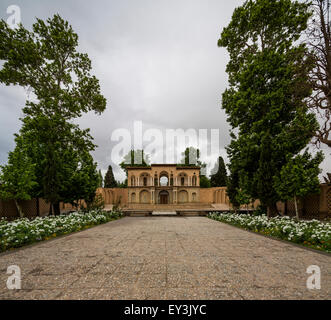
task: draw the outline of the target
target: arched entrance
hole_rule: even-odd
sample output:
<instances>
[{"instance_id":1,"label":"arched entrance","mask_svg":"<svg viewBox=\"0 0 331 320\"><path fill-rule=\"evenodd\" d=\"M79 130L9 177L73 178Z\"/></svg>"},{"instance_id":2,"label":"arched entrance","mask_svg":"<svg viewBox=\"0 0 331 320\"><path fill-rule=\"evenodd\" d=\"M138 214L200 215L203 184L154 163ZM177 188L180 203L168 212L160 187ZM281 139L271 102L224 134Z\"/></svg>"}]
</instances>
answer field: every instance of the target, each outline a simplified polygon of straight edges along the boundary
<instances>
[{"instance_id":1,"label":"arched entrance","mask_svg":"<svg viewBox=\"0 0 331 320\"><path fill-rule=\"evenodd\" d=\"M164 171L160 173L159 178L160 176L160 181L159 185L164 187L165 186L169 186L169 176L167 172L165 171Z\"/></svg>"},{"instance_id":2,"label":"arched entrance","mask_svg":"<svg viewBox=\"0 0 331 320\"><path fill-rule=\"evenodd\" d=\"M178 202L181 203L187 203L188 201L188 192L185 190L181 190L178 195Z\"/></svg>"},{"instance_id":3,"label":"arched entrance","mask_svg":"<svg viewBox=\"0 0 331 320\"><path fill-rule=\"evenodd\" d=\"M159 194L159 203L162 204L168 204L169 202L169 195L168 191L163 190L163 192L162 190Z\"/></svg>"}]
</instances>

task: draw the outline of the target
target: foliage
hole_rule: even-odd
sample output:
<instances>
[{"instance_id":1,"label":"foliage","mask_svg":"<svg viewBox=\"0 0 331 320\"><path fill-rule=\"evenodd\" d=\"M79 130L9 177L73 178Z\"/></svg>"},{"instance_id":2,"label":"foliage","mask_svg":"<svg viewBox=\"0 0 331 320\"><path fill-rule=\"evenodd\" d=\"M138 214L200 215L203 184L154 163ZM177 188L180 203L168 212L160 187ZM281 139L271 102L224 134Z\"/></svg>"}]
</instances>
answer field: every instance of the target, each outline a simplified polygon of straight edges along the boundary
<instances>
[{"instance_id":1,"label":"foliage","mask_svg":"<svg viewBox=\"0 0 331 320\"><path fill-rule=\"evenodd\" d=\"M22 137L16 135L16 147L14 151L9 153L8 164L4 166L0 166L0 198L7 200L14 200L20 216L21 217L25 216L19 203L19 200L30 200L33 188L37 184L35 180L35 165L31 161L27 154L26 146L24 145Z\"/></svg>"},{"instance_id":2,"label":"foliage","mask_svg":"<svg viewBox=\"0 0 331 320\"><path fill-rule=\"evenodd\" d=\"M275 177L274 184L277 192L282 200L287 200L294 199L297 217L298 219L297 201L297 197L302 197L310 193L319 193L319 181L318 176L320 172L319 166L323 159L323 155L321 152L317 153L316 157L313 159L306 149L304 154L296 156L288 161L286 165L282 167L280 175Z\"/></svg>"},{"instance_id":3,"label":"foliage","mask_svg":"<svg viewBox=\"0 0 331 320\"><path fill-rule=\"evenodd\" d=\"M128 186L128 179L126 179L122 182L118 181L117 184L118 188L127 188Z\"/></svg>"},{"instance_id":4,"label":"foliage","mask_svg":"<svg viewBox=\"0 0 331 320\"><path fill-rule=\"evenodd\" d=\"M262 206L263 205L259 205L253 213L254 216L259 216L266 215L267 213L267 208Z\"/></svg>"},{"instance_id":5,"label":"foliage","mask_svg":"<svg viewBox=\"0 0 331 320\"><path fill-rule=\"evenodd\" d=\"M109 165L108 170L105 176L104 183L104 187L107 188L116 188L117 186L117 182L114 177L113 171L111 165Z\"/></svg>"},{"instance_id":6,"label":"foliage","mask_svg":"<svg viewBox=\"0 0 331 320\"><path fill-rule=\"evenodd\" d=\"M202 163L199 161L200 157L200 150L193 147L187 147L183 153L182 151L182 157L183 157L179 166L197 166Z\"/></svg>"},{"instance_id":7,"label":"foliage","mask_svg":"<svg viewBox=\"0 0 331 320\"><path fill-rule=\"evenodd\" d=\"M253 202L253 201L249 195L242 189L238 189L236 195L236 201L242 205L246 205L248 209L248 205Z\"/></svg>"},{"instance_id":8,"label":"foliage","mask_svg":"<svg viewBox=\"0 0 331 320\"><path fill-rule=\"evenodd\" d=\"M33 98L28 100L23 110L24 116L21 134L25 142L29 147L29 155L36 166L36 174L38 185L34 191L34 196L42 197L53 204L55 213L59 214L59 203L63 197L63 189L69 188L73 174L78 182L85 181L88 185L80 197L76 194L83 185L73 185L77 190L70 202L74 201L79 197L88 201L92 194L91 190L95 185L95 173L91 174L92 163L87 154L95 148L88 130L81 130L78 126L73 124L73 120L79 117L85 112L94 111L99 114L105 110L107 100L101 95L99 81L91 73L91 62L87 55L77 52L78 42L78 36L73 30L71 26L57 14L45 21L39 19L32 25L32 33L20 25L18 29L13 30L8 27L5 21L0 20L0 59L4 61L0 74L0 81L8 85L14 84L30 88L33 93ZM83 176L77 178L77 170ZM80 166L86 164L85 168L80 171ZM87 176L92 177L90 181Z\"/></svg>"},{"instance_id":9,"label":"foliage","mask_svg":"<svg viewBox=\"0 0 331 320\"><path fill-rule=\"evenodd\" d=\"M206 176L207 172L206 173L207 164L202 162L200 159L200 150L196 148L192 147L189 147L185 149L185 151L181 153L183 157L181 161L177 166L179 167L196 166L200 167L200 172L201 176Z\"/></svg>"},{"instance_id":10,"label":"foliage","mask_svg":"<svg viewBox=\"0 0 331 320\"><path fill-rule=\"evenodd\" d=\"M322 223L317 220L305 221L300 221L286 217L277 217L269 219L266 215L257 216L246 214L216 213L212 213L208 216L215 220L227 223L239 227L266 235L275 237L300 244L320 250L331 252L331 223Z\"/></svg>"},{"instance_id":11,"label":"foliage","mask_svg":"<svg viewBox=\"0 0 331 320\"><path fill-rule=\"evenodd\" d=\"M209 178L203 175L201 175L200 178L200 188L210 188L211 186L210 180L208 179Z\"/></svg>"},{"instance_id":12,"label":"foliage","mask_svg":"<svg viewBox=\"0 0 331 320\"><path fill-rule=\"evenodd\" d=\"M239 188L239 174L238 169L234 169L233 166L234 168L233 164L230 163L229 167L230 169L230 176L228 177L227 184L227 195L229 198L230 202L235 210L237 210L240 206L240 202L238 202L237 196Z\"/></svg>"},{"instance_id":13,"label":"foliage","mask_svg":"<svg viewBox=\"0 0 331 320\"><path fill-rule=\"evenodd\" d=\"M232 127L231 142L227 149L230 162L229 198L235 199L241 189L252 199L260 199L262 205L267 206L269 215L277 214L276 206L279 196L274 187L274 178L279 176L282 168L287 163L288 159L298 154L309 142L318 126L315 115L308 113L306 99L311 93L308 76L312 66L311 60L307 58L307 50L303 44L297 46L297 41L307 26L307 21L310 15L308 11L308 5L297 1L283 0L276 1L265 0L247 1L240 7L235 9L230 24L224 28L219 41L219 46L226 47L230 55L230 61L227 66L230 87L223 93L222 106L228 116L228 121Z\"/></svg>"},{"instance_id":14,"label":"foliage","mask_svg":"<svg viewBox=\"0 0 331 320\"><path fill-rule=\"evenodd\" d=\"M127 176L127 167L149 167L150 165L149 155L144 153L144 150L132 150L126 155L125 155L123 160L120 164L120 167L125 171Z\"/></svg>"},{"instance_id":15,"label":"foliage","mask_svg":"<svg viewBox=\"0 0 331 320\"><path fill-rule=\"evenodd\" d=\"M98 173L99 182L98 187L101 188L103 187L103 176L101 170L99 170Z\"/></svg>"},{"instance_id":16,"label":"foliage","mask_svg":"<svg viewBox=\"0 0 331 320\"><path fill-rule=\"evenodd\" d=\"M210 179L211 183L211 187L226 187L227 185L227 173L225 164L223 159L221 156L218 158L217 171L213 174L212 174Z\"/></svg>"},{"instance_id":17,"label":"foliage","mask_svg":"<svg viewBox=\"0 0 331 320\"><path fill-rule=\"evenodd\" d=\"M67 215L53 216L43 217L45 218L38 217L33 220L30 220L26 218L20 219L10 222L6 220L0 220L0 251L4 251L9 249L16 248L39 241L47 240L62 235L82 230L117 219L123 216L122 211L116 210L111 212L96 210L94 210L86 213L82 212L77 212Z\"/></svg>"},{"instance_id":18,"label":"foliage","mask_svg":"<svg viewBox=\"0 0 331 320\"><path fill-rule=\"evenodd\" d=\"M104 209L105 206L105 202L103 196L100 194L96 194L92 202L87 204L87 206L85 210L83 211L91 211L100 210Z\"/></svg>"}]
</instances>

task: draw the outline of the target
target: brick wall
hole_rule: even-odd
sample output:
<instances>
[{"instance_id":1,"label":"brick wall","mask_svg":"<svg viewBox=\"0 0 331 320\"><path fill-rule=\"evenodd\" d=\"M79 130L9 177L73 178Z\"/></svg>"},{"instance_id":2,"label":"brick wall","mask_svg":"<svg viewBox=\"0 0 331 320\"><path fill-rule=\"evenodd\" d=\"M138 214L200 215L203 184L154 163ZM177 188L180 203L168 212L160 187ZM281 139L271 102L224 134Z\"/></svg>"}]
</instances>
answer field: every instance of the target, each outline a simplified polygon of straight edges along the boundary
<instances>
[{"instance_id":1,"label":"brick wall","mask_svg":"<svg viewBox=\"0 0 331 320\"><path fill-rule=\"evenodd\" d=\"M44 216L48 215L50 207L49 203L42 199L33 199L26 201L20 201L21 206L25 216L26 217L30 218L38 216L38 205L39 207L39 216ZM0 199L0 217L6 217L10 219L14 219L20 217L18 212L15 204L13 200L5 201ZM73 210L73 207L69 204L65 204L61 203L60 208L61 212Z\"/></svg>"},{"instance_id":2,"label":"brick wall","mask_svg":"<svg viewBox=\"0 0 331 320\"><path fill-rule=\"evenodd\" d=\"M317 218L331 218L331 185L323 184L320 187L320 194L308 195L303 198L298 198L298 206L299 216L306 219ZM293 200L290 200L285 203L278 203L278 209L284 214L290 216L295 216L295 208Z\"/></svg>"},{"instance_id":3,"label":"brick wall","mask_svg":"<svg viewBox=\"0 0 331 320\"><path fill-rule=\"evenodd\" d=\"M105 205L113 204L117 204L121 206L122 207L127 205L128 203L128 189L124 188L98 188L97 190L97 194L101 194L102 195L105 202Z\"/></svg>"},{"instance_id":4,"label":"brick wall","mask_svg":"<svg viewBox=\"0 0 331 320\"><path fill-rule=\"evenodd\" d=\"M321 194L313 195L309 195L299 200L299 210L301 218L320 218L331 217L331 185L323 184L320 186ZM128 206L128 189L122 188L114 188L110 189L100 188L96 191L103 196L106 205L113 204L118 204L122 207ZM209 189L200 188L200 203L223 203L228 204L229 202L226 192L226 188L207 188ZM38 200L39 204L39 215L42 216L48 215L49 206L44 199L33 199L29 201L20 201L23 211L26 217L33 217L37 216ZM0 199L0 217L8 217L9 219L13 219L19 217L14 201L4 201ZM288 201L285 203L278 203L278 209L284 214L291 216L295 216L295 210L293 201ZM75 209L69 204L60 203L60 207L61 211L69 211ZM257 200L254 205L255 209L258 204Z\"/></svg>"}]
</instances>

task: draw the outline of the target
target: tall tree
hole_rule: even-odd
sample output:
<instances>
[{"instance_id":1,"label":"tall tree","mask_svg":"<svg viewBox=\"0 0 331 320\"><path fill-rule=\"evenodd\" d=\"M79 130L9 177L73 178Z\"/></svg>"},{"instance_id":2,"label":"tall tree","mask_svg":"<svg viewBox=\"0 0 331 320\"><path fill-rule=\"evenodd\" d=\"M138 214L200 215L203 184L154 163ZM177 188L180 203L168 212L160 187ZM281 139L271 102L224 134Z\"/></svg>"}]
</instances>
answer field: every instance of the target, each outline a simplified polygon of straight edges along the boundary
<instances>
[{"instance_id":1,"label":"tall tree","mask_svg":"<svg viewBox=\"0 0 331 320\"><path fill-rule=\"evenodd\" d=\"M70 203L78 208L80 200L84 200L87 207L93 202L96 195L96 190L100 184L99 175L97 169L97 163L93 162L93 157L87 152L76 152L72 150L63 155L65 159L64 158L63 166L66 170L64 173L69 175L69 179L63 180L66 182L61 185L61 189L59 191L60 202Z\"/></svg>"},{"instance_id":2,"label":"tall tree","mask_svg":"<svg viewBox=\"0 0 331 320\"><path fill-rule=\"evenodd\" d=\"M216 166L217 168L216 172L211 175L211 180L210 178L211 186L212 187L226 187L227 185L227 174L226 167L224 161L224 160L221 156L218 158L218 162Z\"/></svg>"},{"instance_id":3,"label":"tall tree","mask_svg":"<svg viewBox=\"0 0 331 320\"><path fill-rule=\"evenodd\" d=\"M313 93L309 100L309 108L314 111L320 121L320 126L315 134L315 139L312 141L317 145L324 144L331 148L331 36L330 13L330 0L312 0L311 7L313 11L313 15L309 22L309 26L307 30L307 43L310 50L309 56L313 58L314 63L314 67L311 71L310 76L310 81L313 91Z\"/></svg>"},{"instance_id":4,"label":"tall tree","mask_svg":"<svg viewBox=\"0 0 331 320\"><path fill-rule=\"evenodd\" d=\"M320 151L313 159L307 150L302 154L290 159L286 165L281 170L279 177L275 177L275 188L282 200L294 200L296 215L297 219L299 219L298 205L297 204L298 200L297 197L302 197L310 193L317 193L320 191L319 186L319 181L318 176L320 172L319 166L323 159L323 155Z\"/></svg>"},{"instance_id":5,"label":"tall tree","mask_svg":"<svg viewBox=\"0 0 331 320\"><path fill-rule=\"evenodd\" d=\"M232 140L227 149L231 165L230 174L238 177L238 185L235 192L245 194L245 198L260 199L262 205L267 207L269 216L277 215L276 201L280 200L273 183L275 176L279 176L282 168L287 162L289 158L297 154L309 143L318 125L315 116L309 113L305 100L311 93L308 76L312 67L311 60L306 58L307 51L304 44L297 45L297 41L307 27L307 21L310 15L307 4L288 0L260 0L252 1L248 0L242 6L235 9L230 23L222 32L219 42L219 46L226 47L230 55L230 61L227 66L230 87L223 94L222 106L228 115L228 120L234 130L231 134Z\"/></svg>"},{"instance_id":6,"label":"tall tree","mask_svg":"<svg viewBox=\"0 0 331 320\"><path fill-rule=\"evenodd\" d=\"M113 171L111 165L109 165L107 172L105 176L104 183L104 187L107 188L116 188L117 186L117 182L114 177Z\"/></svg>"},{"instance_id":7,"label":"tall tree","mask_svg":"<svg viewBox=\"0 0 331 320\"><path fill-rule=\"evenodd\" d=\"M70 163L64 163L64 153L68 159L71 150L80 151L84 154L91 151L95 148L88 130L82 130L76 125L72 124L72 120L79 117L85 112L94 111L99 114L104 111L106 104L105 98L101 95L99 82L95 76L91 75L91 62L87 55L77 52L78 42L78 36L69 24L58 15L54 16L46 21L39 19L33 26L33 32L28 31L22 25L13 30L8 27L5 21L0 20L0 59L5 61L0 72L0 81L8 85L13 84L31 88L34 94L34 99L28 100L23 110L24 114L22 134L31 146L31 154L33 163L38 164L37 175L39 187L34 191L53 205L55 214L60 212L59 204L61 200L61 189L63 184L67 184L70 179L65 173Z\"/></svg>"},{"instance_id":8,"label":"tall tree","mask_svg":"<svg viewBox=\"0 0 331 320\"><path fill-rule=\"evenodd\" d=\"M200 150L193 147L187 147L183 153L182 151L182 159L181 164L187 166L193 165L194 166L198 165L201 163L199 159L200 159Z\"/></svg>"},{"instance_id":9,"label":"tall tree","mask_svg":"<svg viewBox=\"0 0 331 320\"><path fill-rule=\"evenodd\" d=\"M202 162L200 159L200 150L196 148L192 147L187 147L183 153L182 151L182 158L181 163L177 165L180 166L198 166L201 168L200 171L201 176L207 176L207 164Z\"/></svg>"},{"instance_id":10,"label":"tall tree","mask_svg":"<svg viewBox=\"0 0 331 320\"><path fill-rule=\"evenodd\" d=\"M231 173L228 178L227 185L227 195L229 198L230 202L235 210L239 209L241 203L238 201L237 197L239 193L239 181L238 172L230 170Z\"/></svg>"},{"instance_id":11,"label":"tall tree","mask_svg":"<svg viewBox=\"0 0 331 320\"><path fill-rule=\"evenodd\" d=\"M100 169L98 173L99 179L99 183L98 185L101 189L103 186L103 176L101 170Z\"/></svg>"},{"instance_id":12,"label":"tall tree","mask_svg":"<svg viewBox=\"0 0 331 320\"><path fill-rule=\"evenodd\" d=\"M33 188L37 183L35 181L35 165L31 161L27 153L26 145L25 147L22 137L16 135L16 147L14 151L9 153L8 164L4 166L0 166L0 198L7 200L14 200L17 209L20 217L25 217L19 200L30 200Z\"/></svg>"},{"instance_id":13,"label":"tall tree","mask_svg":"<svg viewBox=\"0 0 331 320\"><path fill-rule=\"evenodd\" d=\"M200 175L200 187L203 188L210 188L211 186L210 179L204 175Z\"/></svg>"},{"instance_id":14,"label":"tall tree","mask_svg":"<svg viewBox=\"0 0 331 320\"><path fill-rule=\"evenodd\" d=\"M150 156L147 154L145 154L144 150L132 150L125 155L123 160L120 164L120 166L125 172L127 177L127 167L148 167L150 164Z\"/></svg>"}]
</instances>

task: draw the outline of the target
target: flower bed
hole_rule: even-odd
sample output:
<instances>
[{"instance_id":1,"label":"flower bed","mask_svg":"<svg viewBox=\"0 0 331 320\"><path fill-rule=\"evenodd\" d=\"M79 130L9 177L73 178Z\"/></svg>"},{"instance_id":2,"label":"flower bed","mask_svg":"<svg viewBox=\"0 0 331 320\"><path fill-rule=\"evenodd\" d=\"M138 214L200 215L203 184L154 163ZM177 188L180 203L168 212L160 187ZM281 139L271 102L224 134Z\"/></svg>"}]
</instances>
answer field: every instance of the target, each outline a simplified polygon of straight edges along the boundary
<instances>
[{"instance_id":1,"label":"flower bed","mask_svg":"<svg viewBox=\"0 0 331 320\"><path fill-rule=\"evenodd\" d=\"M317 220L303 221L299 221L286 217L277 217L268 219L267 215L256 216L245 214L223 213L210 213L209 218L259 233L266 235L275 237L320 250L331 252L331 223L324 223Z\"/></svg>"},{"instance_id":2,"label":"flower bed","mask_svg":"<svg viewBox=\"0 0 331 320\"><path fill-rule=\"evenodd\" d=\"M67 215L40 217L30 220L26 218L14 220L10 222L4 219L0 219L0 252L19 247L39 241L48 240L58 236L86 229L90 227L108 222L122 217L122 213L119 211L105 212L107 211L91 211L87 213L77 212Z\"/></svg>"}]
</instances>

